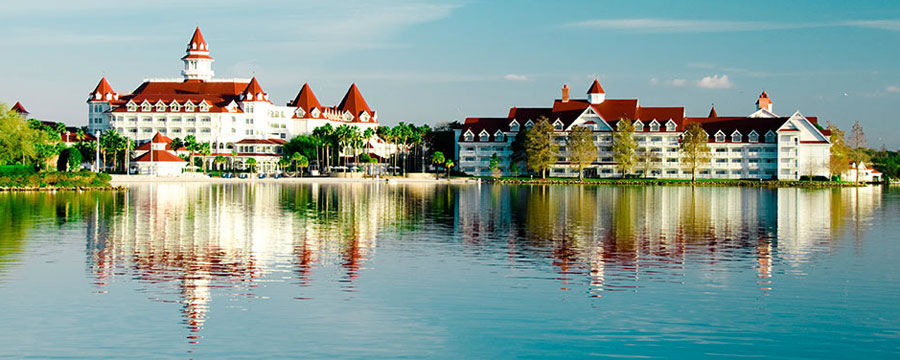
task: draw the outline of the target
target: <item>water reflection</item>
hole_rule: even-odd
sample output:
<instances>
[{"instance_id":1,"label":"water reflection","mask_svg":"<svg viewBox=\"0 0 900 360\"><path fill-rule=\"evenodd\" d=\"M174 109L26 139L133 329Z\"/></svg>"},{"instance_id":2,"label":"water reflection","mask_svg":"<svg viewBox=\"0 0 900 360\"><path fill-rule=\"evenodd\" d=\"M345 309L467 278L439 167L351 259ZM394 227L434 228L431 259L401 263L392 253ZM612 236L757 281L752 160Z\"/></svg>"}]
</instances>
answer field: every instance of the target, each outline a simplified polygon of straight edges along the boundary
<instances>
[{"instance_id":1,"label":"water reflection","mask_svg":"<svg viewBox=\"0 0 900 360\"><path fill-rule=\"evenodd\" d=\"M859 239L869 215L880 206L882 188L831 190L652 187L480 186L453 187L430 185L351 184L282 186L273 184L205 185L160 184L134 188L126 194L99 197L47 196L57 213L88 215L88 259L97 290L104 293L117 280L139 282L153 301L179 303L189 343L198 344L215 297L249 299L259 298L259 287L271 282L296 284L295 300L306 301L321 293L311 287L317 282L340 290L350 298L358 295L357 282L371 272L377 249L401 253L419 245L438 251L408 253L403 256L464 256L479 261L547 274L563 292L577 291L600 299L609 291L635 291L658 284L682 284L687 271L705 271L710 278L727 278L733 272L752 271L761 295L774 290L773 277L805 271L802 265L840 245L835 239ZM21 249L22 237L2 240L0 268ZM27 224L20 213L15 219L3 211L0 224ZM0 204L17 207L14 197Z\"/></svg>"}]
</instances>

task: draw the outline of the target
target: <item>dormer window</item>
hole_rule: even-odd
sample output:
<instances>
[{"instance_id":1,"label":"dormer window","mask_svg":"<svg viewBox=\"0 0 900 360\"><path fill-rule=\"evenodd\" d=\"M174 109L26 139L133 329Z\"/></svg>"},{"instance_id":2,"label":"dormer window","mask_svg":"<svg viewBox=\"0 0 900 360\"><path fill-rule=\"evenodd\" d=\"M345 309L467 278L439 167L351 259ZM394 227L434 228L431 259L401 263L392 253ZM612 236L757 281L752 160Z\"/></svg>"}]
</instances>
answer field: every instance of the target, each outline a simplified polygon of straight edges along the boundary
<instances>
[{"instance_id":1,"label":"dormer window","mask_svg":"<svg viewBox=\"0 0 900 360\"><path fill-rule=\"evenodd\" d=\"M731 134L731 141L736 143L742 141L742 135L737 130Z\"/></svg>"},{"instance_id":2,"label":"dormer window","mask_svg":"<svg viewBox=\"0 0 900 360\"><path fill-rule=\"evenodd\" d=\"M658 132L660 129L660 124L655 120L653 120L650 124L650 131L654 132Z\"/></svg>"},{"instance_id":3,"label":"dormer window","mask_svg":"<svg viewBox=\"0 0 900 360\"><path fill-rule=\"evenodd\" d=\"M203 100L199 105L200 110L201 112L205 112L209 111L210 107L210 105Z\"/></svg>"},{"instance_id":4,"label":"dormer window","mask_svg":"<svg viewBox=\"0 0 900 360\"><path fill-rule=\"evenodd\" d=\"M748 141L752 143L754 143L758 142L759 138L759 137L756 131L754 129L748 136Z\"/></svg>"},{"instance_id":5,"label":"dormer window","mask_svg":"<svg viewBox=\"0 0 900 360\"><path fill-rule=\"evenodd\" d=\"M298 107L295 111L295 115L299 118L301 118L305 116L305 111L304 113L303 109Z\"/></svg>"},{"instance_id":6,"label":"dormer window","mask_svg":"<svg viewBox=\"0 0 900 360\"><path fill-rule=\"evenodd\" d=\"M528 129L532 128L534 125L533 121L532 120L528 120L525 124L525 128Z\"/></svg>"},{"instance_id":7,"label":"dormer window","mask_svg":"<svg viewBox=\"0 0 900 360\"><path fill-rule=\"evenodd\" d=\"M489 137L490 137L489 133L483 130L479 135L479 141L480 141L484 142L489 141Z\"/></svg>"},{"instance_id":8,"label":"dormer window","mask_svg":"<svg viewBox=\"0 0 900 360\"><path fill-rule=\"evenodd\" d=\"M502 142L505 141L504 135L499 129L494 135L494 140L498 142Z\"/></svg>"},{"instance_id":9,"label":"dormer window","mask_svg":"<svg viewBox=\"0 0 900 360\"><path fill-rule=\"evenodd\" d=\"M176 112L180 111L180 105L175 101L174 101L170 103L169 107L171 111Z\"/></svg>"},{"instance_id":10,"label":"dormer window","mask_svg":"<svg viewBox=\"0 0 900 360\"><path fill-rule=\"evenodd\" d=\"M766 135L766 142L769 143L774 143L775 141L776 136L775 133L770 130Z\"/></svg>"},{"instance_id":11,"label":"dormer window","mask_svg":"<svg viewBox=\"0 0 900 360\"><path fill-rule=\"evenodd\" d=\"M635 132L639 132L643 131L643 123L639 120L633 123Z\"/></svg>"},{"instance_id":12,"label":"dormer window","mask_svg":"<svg viewBox=\"0 0 900 360\"><path fill-rule=\"evenodd\" d=\"M350 113L345 111L342 115L342 119L345 121L351 121L353 117Z\"/></svg>"},{"instance_id":13,"label":"dormer window","mask_svg":"<svg viewBox=\"0 0 900 360\"><path fill-rule=\"evenodd\" d=\"M319 117L320 113L320 111L316 108L314 108L311 112L312 117L317 118Z\"/></svg>"},{"instance_id":14,"label":"dormer window","mask_svg":"<svg viewBox=\"0 0 900 360\"><path fill-rule=\"evenodd\" d=\"M674 121L670 120L666 123L666 131L671 132L677 131L676 130L676 125Z\"/></svg>"},{"instance_id":15,"label":"dormer window","mask_svg":"<svg viewBox=\"0 0 900 360\"><path fill-rule=\"evenodd\" d=\"M471 131L467 131L464 135L464 141L470 142L474 140L474 135Z\"/></svg>"},{"instance_id":16,"label":"dormer window","mask_svg":"<svg viewBox=\"0 0 900 360\"><path fill-rule=\"evenodd\" d=\"M160 101L157 102L155 106L157 112L163 112L166 110L166 106L165 103L160 100Z\"/></svg>"},{"instance_id":17,"label":"dormer window","mask_svg":"<svg viewBox=\"0 0 900 360\"><path fill-rule=\"evenodd\" d=\"M724 142L726 137L726 135L721 131L720 131L716 133L715 137L715 141L718 142Z\"/></svg>"},{"instance_id":18,"label":"dormer window","mask_svg":"<svg viewBox=\"0 0 900 360\"><path fill-rule=\"evenodd\" d=\"M151 111L152 106L151 105L148 101L145 100L141 105L141 111Z\"/></svg>"},{"instance_id":19,"label":"dormer window","mask_svg":"<svg viewBox=\"0 0 900 360\"><path fill-rule=\"evenodd\" d=\"M126 104L127 109L129 112L133 112L137 110L137 106L134 102L130 101Z\"/></svg>"},{"instance_id":20,"label":"dormer window","mask_svg":"<svg viewBox=\"0 0 900 360\"><path fill-rule=\"evenodd\" d=\"M185 107L185 111L190 112L196 111L195 110L195 106L191 101L187 101L184 106Z\"/></svg>"},{"instance_id":21,"label":"dormer window","mask_svg":"<svg viewBox=\"0 0 900 360\"><path fill-rule=\"evenodd\" d=\"M519 130L519 123L515 120L513 120L510 124L510 131L513 132L518 132Z\"/></svg>"},{"instance_id":22,"label":"dormer window","mask_svg":"<svg viewBox=\"0 0 900 360\"><path fill-rule=\"evenodd\" d=\"M559 120L558 119L554 122L553 127L554 125L554 130L558 131L562 131L563 129L563 123Z\"/></svg>"},{"instance_id":23,"label":"dormer window","mask_svg":"<svg viewBox=\"0 0 900 360\"><path fill-rule=\"evenodd\" d=\"M360 115L360 120L364 122L368 122L369 120L369 115L366 113L364 113Z\"/></svg>"}]
</instances>

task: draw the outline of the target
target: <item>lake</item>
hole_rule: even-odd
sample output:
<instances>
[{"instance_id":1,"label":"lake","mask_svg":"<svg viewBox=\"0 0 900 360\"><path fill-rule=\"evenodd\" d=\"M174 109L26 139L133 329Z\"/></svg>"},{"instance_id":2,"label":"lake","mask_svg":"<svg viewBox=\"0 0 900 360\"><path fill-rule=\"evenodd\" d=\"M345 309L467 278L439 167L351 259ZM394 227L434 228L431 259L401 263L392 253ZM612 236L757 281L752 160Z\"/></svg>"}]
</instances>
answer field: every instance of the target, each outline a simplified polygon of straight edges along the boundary
<instances>
[{"instance_id":1,"label":"lake","mask_svg":"<svg viewBox=\"0 0 900 360\"><path fill-rule=\"evenodd\" d=\"M453 358L900 358L900 189L883 187L851 189L779 189L696 187L534 186L398 184L255 184L162 184L134 186L127 192L0 193L0 358Z\"/></svg>"}]
</instances>

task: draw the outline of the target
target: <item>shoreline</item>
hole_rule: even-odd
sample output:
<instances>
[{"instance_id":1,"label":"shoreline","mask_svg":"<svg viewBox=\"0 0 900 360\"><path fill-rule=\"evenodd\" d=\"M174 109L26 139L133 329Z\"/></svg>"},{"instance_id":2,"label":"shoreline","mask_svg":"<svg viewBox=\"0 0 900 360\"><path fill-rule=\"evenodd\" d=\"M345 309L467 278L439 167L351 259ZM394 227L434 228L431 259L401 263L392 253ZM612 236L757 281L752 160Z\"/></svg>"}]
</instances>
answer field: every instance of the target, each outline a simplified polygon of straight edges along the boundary
<instances>
[{"instance_id":1,"label":"shoreline","mask_svg":"<svg viewBox=\"0 0 900 360\"><path fill-rule=\"evenodd\" d=\"M161 176L139 175L111 175L110 184L114 186L122 186L155 183L204 183L227 184L260 183L305 184L330 184L353 183L386 183L409 184L476 184L483 181L476 178L453 178L449 179L443 178L439 179L429 178L404 178L398 177L376 178L310 177L297 178L291 177L285 177L277 179L267 177L263 179L255 178L240 179L236 178L226 178L202 176Z\"/></svg>"},{"instance_id":2,"label":"shoreline","mask_svg":"<svg viewBox=\"0 0 900 360\"><path fill-rule=\"evenodd\" d=\"M847 188L864 187L870 185L864 183L811 181L791 180L725 180L703 179L692 182L688 180L664 179L564 179L557 178L539 179L527 179L509 178L491 179L482 179L486 183L512 185L606 185L629 186L675 186L708 187L748 187L771 188Z\"/></svg>"},{"instance_id":3,"label":"shoreline","mask_svg":"<svg viewBox=\"0 0 900 360\"><path fill-rule=\"evenodd\" d=\"M16 187L0 187L0 193L25 192L46 192L69 191L81 192L84 191L127 191L129 187L123 186L105 185L103 186L68 186L58 187L54 186L36 187L32 186Z\"/></svg>"}]
</instances>

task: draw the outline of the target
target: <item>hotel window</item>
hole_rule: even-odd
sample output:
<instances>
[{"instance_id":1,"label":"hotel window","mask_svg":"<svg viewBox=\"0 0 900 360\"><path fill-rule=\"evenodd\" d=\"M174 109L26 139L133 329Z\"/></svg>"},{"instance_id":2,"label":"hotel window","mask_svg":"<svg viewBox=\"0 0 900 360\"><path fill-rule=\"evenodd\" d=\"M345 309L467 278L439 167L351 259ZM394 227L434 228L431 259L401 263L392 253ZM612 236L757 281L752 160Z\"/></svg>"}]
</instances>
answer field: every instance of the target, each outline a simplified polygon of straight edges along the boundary
<instances>
[{"instance_id":1,"label":"hotel window","mask_svg":"<svg viewBox=\"0 0 900 360\"><path fill-rule=\"evenodd\" d=\"M771 132L770 132L766 134L766 142L769 143L775 142L775 134Z\"/></svg>"},{"instance_id":2,"label":"hotel window","mask_svg":"<svg viewBox=\"0 0 900 360\"><path fill-rule=\"evenodd\" d=\"M188 133L191 133L192 134L196 132L196 130L192 128L190 128L186 129L187 134Z\"/></svg>"},{"instance_id":3,"label":"hotel window","mask_svg":"<svg viewBox=\"0 0 900 360\"><path fill-rule=\"evenodd\" d=\"M126 105L127 109L129 112L133 112L137 110L136 104L130 103Z\"/></svg>"},{"instance_id":4,"label":"hotel window","mask_svg":"<svg viewBox=\"0 0 900 360\"><path fill-rule=\"evenodd\" d=\"M489 141L489 134L485 132L482 132L479 136L479 141Z\"/></svg>"},{"instance_id":5,"label":"hotel window","mask_svg":"<svg viewBox=\"0 0 900 360\"><path fill-rule=\"evenodd\" d=\"M151 106L150 104L145 102L146 103L142 104L142 111L151 111Z\"/></svg>"},{"instance_id":6,"label":"hotel window","mask_svg":"<svg viewBox=\"0 0 900 360\"><path fill-rule=\"evenodd\" d=\"M196 118L192 117L190 117L185 120L188 122L196 122Z\"/></svg>"},{"instance_id":7,"label":"hotel window","mask_svg":"<svg viewBox=\"0 0 900 360\"><path fill-rule=\"evenodd\" d=\"M176 102L174 102L170 104L170 107L171 111L177 112L180 111L180 105Z\"/></svg>"},{"instance_id":8,"label":"hotel window","mask_svg":"<svg viewBox=\"0 0 900 360\"><path fill-rule=\"evenodd\" d=\"M639 132L643 131L643 123L639 121L633 123L635 132Z\"/></svg>"},{"instance_id":9,"label":"hotel window","mask_svg":"<svg viewBox=\"0 0 900 360\"><path fill-rule=\"evenodd\" d=\"M533 126L533 122L530 120L528 120L525 124L525 128L528 129L532 128Z\"/></svg>"},{"instance_id":10,"label":"hotel window","mask_svg":"<svg viewBox=\"0 0 900 360\"><path fill-rule=\"evenodd\" d=\"M189 103L188 102L185 106L185 111L189 112L193 112L195 110L195 106L193 104Z\"/></svg>"},{"instance_id":11,"label":"hotel window","mask_svg":"<svg viewBox=\"0 0 900 360\"><path fill-rule=\"evenodd\" d=\"M166 107L166 105L162 103L158 103L157 105L156 103L156 111L162 112L165 111Z\"/></svg>"},{"instance_id":12,"label":"hotel window","mask_svg":"<svg viewBox=\"0 0 900 360\"><path fill-rule=\"evenodd\" d=\"M563 126L562 122L558 121L555 121L557 122L554 122L554 130L558 131L562 131L563 130Z\"/></svg>"},{"instance_id":13,"label":"hotel window","mask_svg":"<svg viewBox=\"0 0 900 360\"><path fill-rule=\"evenodd\" d=\"M165 134L167 133L167 129L166 129L162 128L164 129L159 129L159 131L161 134Z\"/></svg>"},{"instance_id":14,"label":"hotel window","mask_svg":"<svg viewBox=\"0 0 900 360\"><path fill-rule=\"evenodd\" d=\"M494 136L495 140L496 141L501 142L505 141L504 135L502 132L498 131L499 132L496 132Z\"/></svg>"},{"instance_id":15,"label":"hotel window","mask_svg":"<svg viewBox=\"0 0 900 360\"><path fill-rule=\"evenodd\" d=\"M211 121L210 117L202 117L201 120L201 122L209 122Z\"/></svg>"},{"instance_id":16,"label":"hotel window","mask_svg":"<svg viewBox=\"0 0 900 360\"><path fill-rule=\"evenodd\" d=\"M720 132L715 135L715 141L718 142L724 142L725 140L725 134Z\"/></svg>"},{"instance_id":17,"label":"hotel window","mask_svg":"<svg viewBox=\"0 0 900 360\"><path fill-rule=\"evenodd\" d=\"M151 133L152 131L152 129L150 128L144 128L143 127L142 132L147 133Z\"/></svg>"},{"instance_id":18,"label":"hotel window","mask_svg":"<svg viewBox=\"0 0 900 360\"><path fill-rule=\"evenodd\" d=\"M210 108L208 104L204 103L201 103L199 106L201 112L208 112Z\"/></svg>"},{"instance_id":19,"label":"hotel window","mask_svg":"<svg viewBox=\"0 0 900 360\"><path fill-rule=\"evenodd\" d=\"M731 135L732 141L733 142L741 142L742 139L742 135L740 133L736 132Z\"/></svg>"},{"instance_id":20,"label":"hotel window","mask_svg":"<svg viewBox=\"0 0 900 360\"><path fill-rule=\"evenodd\" d=\"M142 121L145 122L150 122L151 120L151 118L149 117L142 117Z\"/></svg>"},{"instance_id":21,"label":"hotel window","mask_svg":"<svg viewBox=\"0 0 900 360\"><path fill-rule=\"evenodd\" d=\"M472 133L471 132L467 132L464 136L464 141L468 141L467 142L473 141L473 137L474 137Z\"/></svg>"},{"instance_id":22,"label":"hotel window","mask_svg":"<svg viewBox=\"0 0 900 360\"><path fill-rule=\"evenodd\" d=\"M519 126L518 122L515 122L514 120L514 122L510 124L510 131L513 132L518 132L519 130Z\"/></svg>"},{"instance_id":23,"label":"hotel window","mask_svg":"<svg viewBox=\"0 0 900 360\"><path fill-rule=\"evenodd\" d=\"M660 126L657 121L653 121L650 125L650 130L654 132L656 132L660 130Z\"/></svg>"},{"instance_id":24,"label":"hotel window","mask_svg":"<svg viewBox=\"0 0 900 360\"><path fill-rule=\"evenodd\" d=\"M671 132L676 131L676 126L674 122L670 120L666 125L666 131L667 131Z\"/></svg>"},{"instance_id":25,"label":"hotel window","mask_svg":"<svg viewBox=\"0 0 900 360\"><path fill-rule=\"evenodd\" d=\"M129 117L128 120L130 122L137 122L137 117Z\"/></svg>"},{"instance_id":26,"label":"hotel window","mask_svg":"<svg viewBox=\"0 0 900 360\"><path fill-rule=\"evenodd\" d=\"M749 134L748 137L749 142L754 143L758 142L758 134L754 131Z\"/></svg>"},{"instance_id":27,"label":"hotel window","mask_svg":"<svg viewBox=\"0 0 900 360\"><path fill-rule=\"evenodd\" d=\"M181 129L179 128L175 128L171 130L173 131L171 132L176 133L181 133Z\"/></svg>"}]
</instances>

